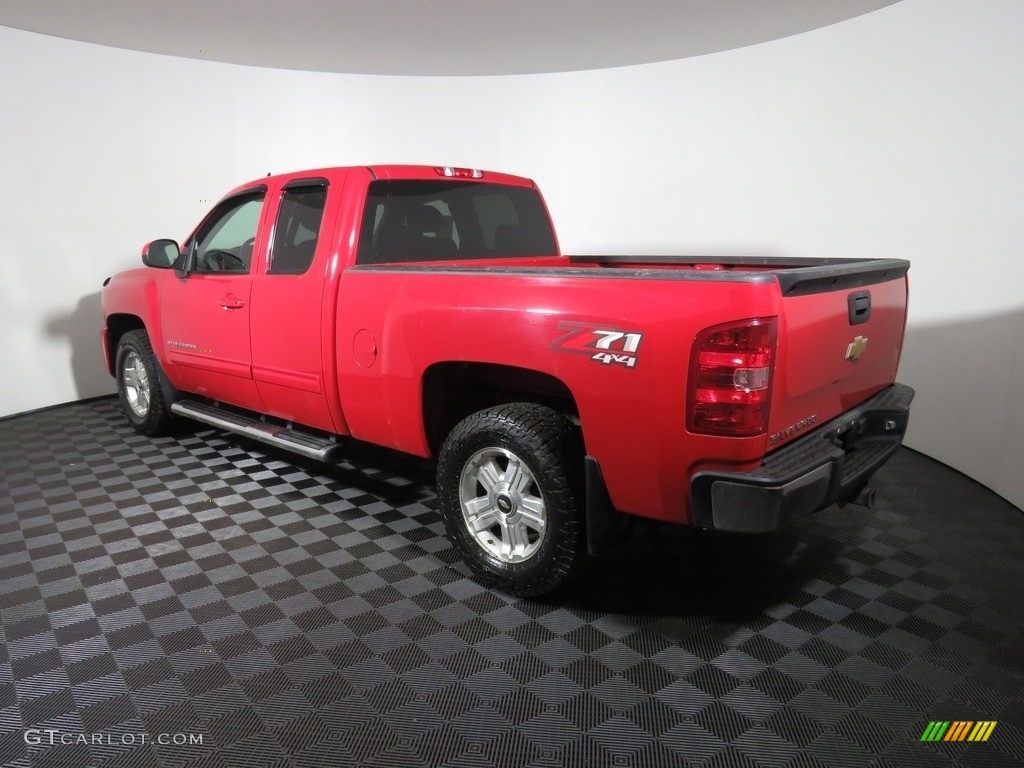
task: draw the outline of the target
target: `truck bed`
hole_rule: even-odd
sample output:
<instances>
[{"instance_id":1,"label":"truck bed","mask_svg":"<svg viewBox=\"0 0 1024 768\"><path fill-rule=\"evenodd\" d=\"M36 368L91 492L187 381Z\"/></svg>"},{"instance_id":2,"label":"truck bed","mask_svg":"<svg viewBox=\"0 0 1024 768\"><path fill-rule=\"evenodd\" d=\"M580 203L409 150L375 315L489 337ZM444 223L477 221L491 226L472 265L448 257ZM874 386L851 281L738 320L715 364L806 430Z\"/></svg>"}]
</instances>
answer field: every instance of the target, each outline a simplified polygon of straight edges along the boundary
<instances>
[{"instance_id":1,"label":"truck bed","mask_svg":"<svg viewBox=\"0 0 1024 768\"><path fill-rule=\"evenodd\" d=\"M358 270L376 270L454 273L483 271L488 273L505 275L532 274L555 276L610 277L621 279L645 279L750 282L778 282L784 297L857 287L899 278L908 273L910 262L905 260L872 258L823 259L770 257L711 257L656 255L571 255L562 256L497 259L470 259L447 261L385 264L351 268Z\"/></svg>"},{"instance_id":2,"label":"truck bed","mask_svg":"<svg viewBox=\"0 0 1024 768\"><path fill-rule=\"evenodd\" d=\"M604 255L598 256L569 256L572 266L594 266L617 270L639 270L648 275L655 270L668 270L675 274L693 279L755 280L757 275L768 281L775 277L784 297L825 291L847 289L898 278L906 274L910 265L909 261L898 259L790 259L779 257L703 257L685 256Z\"/></svg>"}]
</instances>

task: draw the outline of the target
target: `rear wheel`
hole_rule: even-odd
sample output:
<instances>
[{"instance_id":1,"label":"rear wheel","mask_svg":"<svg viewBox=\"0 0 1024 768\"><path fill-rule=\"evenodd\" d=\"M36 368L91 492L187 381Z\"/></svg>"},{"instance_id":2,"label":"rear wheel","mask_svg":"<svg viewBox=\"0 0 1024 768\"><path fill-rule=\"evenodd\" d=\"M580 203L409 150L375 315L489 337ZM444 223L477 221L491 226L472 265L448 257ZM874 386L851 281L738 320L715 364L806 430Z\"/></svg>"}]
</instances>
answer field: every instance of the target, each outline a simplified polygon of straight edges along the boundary
<instances>
[{"instance_id":1,"label":"rear wheel","mask_svg":"<svg viewBox=\"0 0 1024 768\"><path fill-rule=\"evenodd\" d=\"M581 524L582 454L578 430L556 411L535 404L517 403L483 410L466 418L453 429L440 451L437 484L441 510L449 538L481 582L513 595L530 596L548 593L567 581L574 573L583 557Z\"/></svg>"},{"instance_id":2,"label":"rear wheel","mask_svg":"<svg viewBox=\"0 0 1024 768\"><path fill-rule=\"evenodd\" d=\"M135 330L124 334L119 342L116 358L116 377L118 392L126 417L136 431L144 435L153 436L163 434L171 428L173 419L160 386L161 371L145 330Z\"/></svg>"}]
</instances>

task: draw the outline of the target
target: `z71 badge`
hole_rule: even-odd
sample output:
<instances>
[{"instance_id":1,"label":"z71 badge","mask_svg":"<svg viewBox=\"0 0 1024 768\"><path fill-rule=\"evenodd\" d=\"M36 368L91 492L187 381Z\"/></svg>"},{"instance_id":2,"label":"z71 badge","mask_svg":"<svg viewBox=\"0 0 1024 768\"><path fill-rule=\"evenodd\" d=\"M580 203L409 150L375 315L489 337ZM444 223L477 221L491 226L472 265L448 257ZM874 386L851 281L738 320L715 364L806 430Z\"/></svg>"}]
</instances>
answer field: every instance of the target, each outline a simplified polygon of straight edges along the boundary
<instances>
[{"instance_id":1,"label":"z71 badge","mask_svg":"<svg viewBox=\"0 0 1024 768\"><path fill-rule=\"evenodd\" d=\"M569 331L565 335L558 338L553 345L553 349L562 351L586 354L593 360L605 365L622 365L628 368L634 368L638 360L638 350L643 337L641 333L628 331L605 325L563 322L559 324L558 329Z\"/></svg>"}]
</instances>

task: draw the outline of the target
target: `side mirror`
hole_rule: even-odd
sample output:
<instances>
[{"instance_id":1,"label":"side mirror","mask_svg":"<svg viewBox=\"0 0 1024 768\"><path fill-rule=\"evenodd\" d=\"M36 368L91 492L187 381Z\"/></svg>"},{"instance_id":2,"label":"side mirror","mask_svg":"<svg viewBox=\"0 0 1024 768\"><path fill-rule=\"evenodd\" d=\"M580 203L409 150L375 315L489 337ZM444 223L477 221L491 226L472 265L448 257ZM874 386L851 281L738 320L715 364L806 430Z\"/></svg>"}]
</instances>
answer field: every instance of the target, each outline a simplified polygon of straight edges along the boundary
<instances>
[{"instance_id":1,"label":"side mirror","mask_svg":"<svg viewBox=\"0 0 1024 768\"><path fill-rule=\"evenodd\" d=\"M169 239L157 239L143 246L142 253L142 262L148 267L167 269L173 267L179 258L179 247L176 241Z\"/></svg>"}]
</instances>

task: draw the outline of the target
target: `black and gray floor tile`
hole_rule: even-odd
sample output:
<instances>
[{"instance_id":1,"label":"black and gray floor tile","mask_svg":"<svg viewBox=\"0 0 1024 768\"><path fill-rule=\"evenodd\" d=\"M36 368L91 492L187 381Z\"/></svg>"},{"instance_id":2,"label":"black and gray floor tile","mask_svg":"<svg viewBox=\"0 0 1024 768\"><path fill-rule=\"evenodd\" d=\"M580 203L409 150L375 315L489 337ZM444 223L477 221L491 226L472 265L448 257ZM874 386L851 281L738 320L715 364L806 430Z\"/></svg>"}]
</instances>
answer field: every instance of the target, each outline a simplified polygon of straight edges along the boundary
<instances>
[{"instance_id":1,"label":"black and gray floor tile","mask_svg":"<svg viewBox=\"0 0 1024 768\"><path fill-rule=\"evenodd\" d=\"M731 766L812 768L816 766L1024 766L1024 514L967 478L906 449L879 474L877 507L831 509L769 537L717 536L640 522L573 587L543 600L519 600L479 587L451 551L436 515L429 464L369 446L354 446L346 463L329 468L198 426L171 438L147 439L128 430L114 400L106 399L0 420L0 764L11 768L422 766ZM921 740L932 722L996 722L985 741Z\"/></svg>"}]
</instances>

